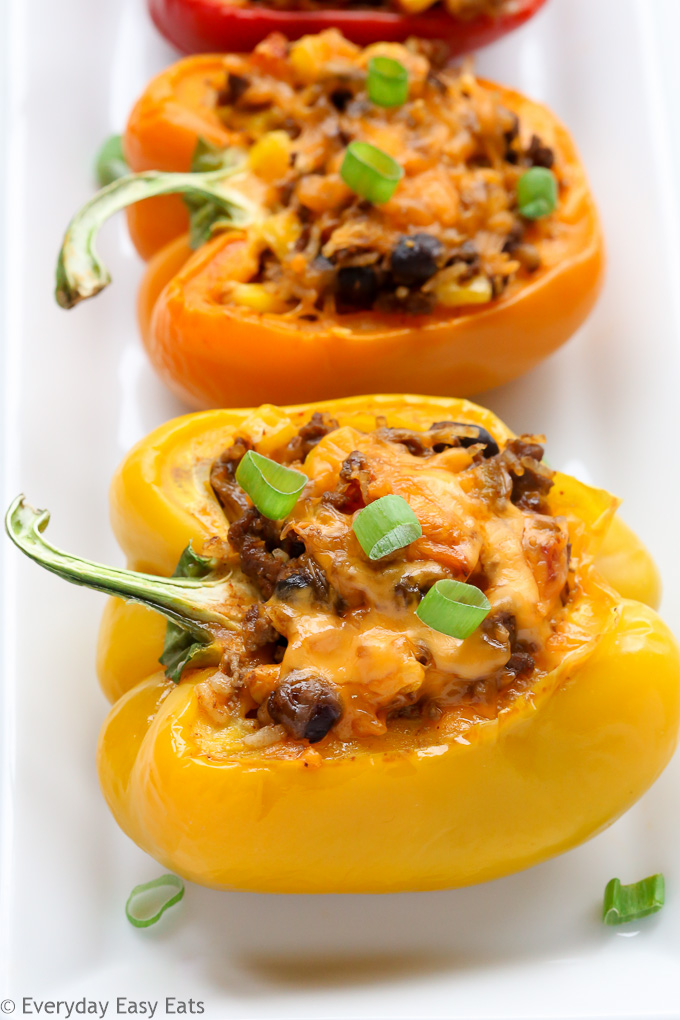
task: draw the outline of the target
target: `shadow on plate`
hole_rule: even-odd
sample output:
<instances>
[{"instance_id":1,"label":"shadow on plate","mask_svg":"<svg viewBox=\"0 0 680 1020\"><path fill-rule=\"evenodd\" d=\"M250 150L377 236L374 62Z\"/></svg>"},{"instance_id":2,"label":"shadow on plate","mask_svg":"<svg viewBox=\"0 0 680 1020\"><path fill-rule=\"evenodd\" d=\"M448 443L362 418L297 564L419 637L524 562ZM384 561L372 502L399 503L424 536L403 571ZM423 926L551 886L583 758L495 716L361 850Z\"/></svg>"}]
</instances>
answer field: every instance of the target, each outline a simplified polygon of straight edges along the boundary
<instances>
[{"instance_id":1,"label":"shadow on plate","mask_svg":"<svg viewBox=\"0 0 680 1020\"><path fill-rule=\"evenodd\" d=\"M600 868L593 868L593 855L597 861L600 841L522 873L479 886L436 892L379 895L308 896L219 893L196 887L189 888L180 937L192 948L194 958L202 959L207 981L233 991L236 976L240 994L253 998L271 993L272 987L284 991L358 987L426 979L441 973L480 971L510 964L583 955L611 937L599 920ZM604 869L610 853L602 846ZM627 836L635 842L634 831Z\"/></svg>"}]
</instances>

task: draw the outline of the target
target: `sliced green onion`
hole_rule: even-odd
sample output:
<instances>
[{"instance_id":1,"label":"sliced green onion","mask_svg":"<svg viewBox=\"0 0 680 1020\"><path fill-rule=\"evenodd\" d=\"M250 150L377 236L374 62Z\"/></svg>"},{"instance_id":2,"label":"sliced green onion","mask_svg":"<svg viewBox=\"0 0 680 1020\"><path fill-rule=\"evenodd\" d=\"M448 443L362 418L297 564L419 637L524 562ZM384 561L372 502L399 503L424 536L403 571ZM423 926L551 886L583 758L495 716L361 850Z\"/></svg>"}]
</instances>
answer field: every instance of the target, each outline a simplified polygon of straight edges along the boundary
<instances>
[{"instance_id":1,"label":"sliced green onion","mask_svg":"<svg viewBox=\"0 0 680 1020\"><path fill-rule=\"evenodd\" d=\"M434 630L459 639L466 639L475 631L491 610L491 605L483 593L475 586L452 580L444 579L436 582L421 601L415 614L428 626Z\"/></svg>"},{"instance_id":2,"label":"sliced green onion","mask_svg":"<svg viewBox=\"0 0 680 1020\"><path fill-rule=\"evenodd\" d=\"M121 135L111 135L102 145L97 155L95 163L95 174L98 186L101 188L130 173L130 169L127 163L123 152Z\"/></svg>"},{"instance_id":3,"label":"sliced green onion","mask_svg":"<svg viewBox=\"0 0 680 1020\"><path fill-rule=\"evenodd\" d=\"M618 878L611 879L605 888L603 908L603 920L605 924L616 925L643 918L661 909L665 901L665 883L663 874L657 874L623 887Z\"/></svg>"},{"instance_id":4,"label":"sliced green onion","mask_svg":"<svg viewBox=\"0 0 680 1020\"><path fill-rule=\"evenodd\" d=\"M256 508L266 517L273 520L280 520L286 517L294 507L303 488L308 480L307 476L301 472L286 467L254 451L248 451L239 463L235 476L237 482L250 497Z\"/></svg>"},{"instance_id":5,"label":"sliced green onion","mask_svg":"<svg viewBox=\"0 0 680 1020\"><path fill-rule=\"evenodd\" d=\"M369 97L372 102L383 107L399 106L406 102L408 95L408 71L399 61L383 56L376 56L371 59L368 66L367 89Z\"/></svg>"},{"instance_id":6,"label":"sliced green onion","mask_svg":"<svg viewBox=\"0 0 680 1020\"><path fill-rule=\"evenodd\" d=\"M148 927L158 922L165 911L177 903L183 898L185 889L182 879L172 874L165 874L156 879L137 886L132 890L125 906L125 913L130 923L134 926L140 928Z\"/></svg>"},{"instance_id":7,"label":"sliced green onion","mask_svg":"<svg viewBox=\"0 0 680 1020\"><path fill-rule=\"evenodd\" d=\"M517 183L517 194L518 210L523 217L534 220L550 215L557 208L558 194L558 189L556 177L550 169L542 167L533 167L521 176Z\"/></svg>"},{"instance_id":8,"label":"sliced green onion","mask_svg":"<svg viewBox=\"0 0 680 1020\"><path fill-rule=\"evenodd\" d=\"M371 560L377 560L409 544L422 536L422 528L415 514L406 500L397 495L391 494L375 500L358 513L353 523L353 530L363 550Z\"/></svg>"},{"instance_id":9,"label":"sliced green onion","mask_svg":"<svg viewBox=\"0 0 680 1020\"><path fill-rule=\"evenodd\" d=\"M367 142L352 141L346 150L340 172L342 179L355 193L375 204L382 204L390 199L403 175L403 169L391 156Z\"/></svg>"}]
</instances>

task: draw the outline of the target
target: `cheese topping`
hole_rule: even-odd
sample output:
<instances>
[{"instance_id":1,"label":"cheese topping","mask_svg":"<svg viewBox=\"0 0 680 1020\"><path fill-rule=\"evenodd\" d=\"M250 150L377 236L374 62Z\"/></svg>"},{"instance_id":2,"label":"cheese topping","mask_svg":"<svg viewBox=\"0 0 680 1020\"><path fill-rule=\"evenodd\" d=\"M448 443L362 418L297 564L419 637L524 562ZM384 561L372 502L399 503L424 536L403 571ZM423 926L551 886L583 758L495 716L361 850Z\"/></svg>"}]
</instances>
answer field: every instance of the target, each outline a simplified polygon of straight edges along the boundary
<instances>
[{"instance_id":1,"label":"cheese topping","mask_svg":"<svg viewBox=\"0 0 680 1020\"><path fill-rule=\"evenodd\" d=\"M490 433L470 423L442 422L422 432L396 428L379 419L374 430L365 432L318 414L291 439L288 429L277 447L266 430L243 428L212 468L211 483L230 520L229 541L241 572L260 592L262 601L253 600L244 618L244 632L226 650L221 677L230 676L229 695L264 725L283 725L292 738L316 741L329 733L341 740L384 734L398 717L435 719L451 705L491 692L493 701L509 689L534 680L554 667L560 629L566 626L565 607L577 585L578 563L571 562L568 519L552 513L546 498L554 474L541 463L542 448L536 436L510 440L501 450ZM251 504L234 479L236 466L249 447L305 472L309 480L289 517L283 522L266 521ZM480 587L492 606L489 615L470 637L462 641L430 629L415 613L419 601L436 581L447 577ZM404 497L422 525L422 538L380 560L371 561L362 550L351 525L358 511L389 492ZM214 690L205 693L204 705L214 707Z\"/></svg>"}]
</instances>

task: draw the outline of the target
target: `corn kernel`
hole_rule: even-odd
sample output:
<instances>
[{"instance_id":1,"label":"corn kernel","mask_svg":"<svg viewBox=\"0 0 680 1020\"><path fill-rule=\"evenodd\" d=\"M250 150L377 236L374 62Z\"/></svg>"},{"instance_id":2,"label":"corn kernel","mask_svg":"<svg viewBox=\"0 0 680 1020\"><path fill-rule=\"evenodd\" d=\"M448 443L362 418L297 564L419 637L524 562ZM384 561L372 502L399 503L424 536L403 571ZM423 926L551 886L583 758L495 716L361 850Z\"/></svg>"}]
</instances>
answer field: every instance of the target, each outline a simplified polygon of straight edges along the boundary
<instances>
[{"instance_id":1,"label":"corn kernel","mask_svg":"<svg viewBox=\"0 0 680 1020\"><path fill-rule=\"evenodd\" d=\"M234 283L230 289L229 298L234 303L261 313L275 313L284 311L287 307L283 300L260 284L246 283Z\"/></svg>"},{"instance_id":2,"label":"corn kernel","mask_svg":"<svg viewBox=\"0 0 680 1020\"><path fill-rule=\"evenodd\" d=\"M289 416L273 405L263 405L251 413L243 422L239 432L245 435L256 445L259 452L267 456L273 451L285 446L298 432L299 426L294 425Z\"/></svg>"},{"instance_id":3,"label":"corn kernel","mask_svg":"<svg viewBox=\"0 0 680 1020\"><path fill-rule=\"evenodd\" d=\"M310 35L304 37L293 44L290 51L289 62L295 73L304 83L311 84L317 81L322 70L331 55L330 48L326 40L319 36Z\"/></svg>"},{"instance_id":4,"label":"corn kernel","mask_svg":"<svg viewBox=\"0 0 680 1020\"><path fill-rule=\"evenodd\" d=\"M260 236L265 245L271 249L277 257L281 261L287 256L301 235L302 229L300 221L292 210L286 210L279 213L266 217L259 229Z\"/></svg>"},{"instance_id":5,"label":"corn kernel","mask_svg":"<svg viewBox=\"0 0 680 1020\"><path fill-rule=\"evenodd\" d=\"M290 166L291 140L288 134L280 129L265 134L254 144L249 153L249 166L252 171L266 181L274 181L283 177Z\"/></svg>"},{"instance_id":6,"label":"corn kernel","mask_svg":"<svg viewBox=\"0 0 680 1020\"><path fill-rule=\"evenodd\" d=\"M443 273L440 280L435 282L433 290L437 303L446 307L455 307L467 305L488 303L492 297L492 287L491 282L486 276L480 275L464 283L459 282L454 278Z\"/></svg>"}]
</instances>

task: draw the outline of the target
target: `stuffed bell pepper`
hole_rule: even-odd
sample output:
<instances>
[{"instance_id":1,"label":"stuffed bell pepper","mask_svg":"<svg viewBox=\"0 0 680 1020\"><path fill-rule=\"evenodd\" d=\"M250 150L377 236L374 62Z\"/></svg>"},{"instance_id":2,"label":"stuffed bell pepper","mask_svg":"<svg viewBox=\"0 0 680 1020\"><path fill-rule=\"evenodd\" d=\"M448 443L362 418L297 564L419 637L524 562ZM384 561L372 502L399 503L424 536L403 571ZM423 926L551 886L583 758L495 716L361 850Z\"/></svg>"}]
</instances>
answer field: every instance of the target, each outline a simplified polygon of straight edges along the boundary
<instances>
[{"instance_id":1,"label":"stuffed bell pepper","mask_svg":"<svg viewBox=\"0 0 680 1020\"><path fill-rule=\"evenodd\" d=\"M383 41L402 42L413 36L437 40L446 44L453 55L465 53L494 41L528 21L544 4L546 0L380 0L358 3L353 0L149 0L149 10L158 29L172 44L185 53L250 50L272 32L279 31L291 40L335 26L349 39L362 45Z\"/></svg>"},{"instance_id":2,"label":"stuffed bell pepper","mask_svg":"<svg viewBox=\"0 0 680 1020\"><path fill-rule=\"evenodd\" d=\"M99 673L113 706L100 737L97 766L104 795L124 832L168 869L213 887L278 892L379 892L443 888L494 879L566 850L600 831L631 805L661 773L676 745L680 710L680 662L675 639L654 611L638 600L657 597L657 575L642 545L615 517L617 500L545 465L542 436L515 436L490 412L462 400L377 395L281 409L221 410L182 417L157 429L128 455L112 485L112 521L131 570L109 569L62 554L42 536L49 517L18 499L8 515L8 531L25 554L68 580L112 594L100 636Z\"/></svg>"},{"instance_id":3,"label":"stuffed bell pepper","mask_svg":"<svg viewBox=\"0 0 680 1020\"><path fill-rule=\"evenodd\" d=\"M430 43L378 44L362 50L333 30L289 44L282 36L271 36L250 55L199 56L180 61L153 81L133 111L125 137L125 153L136 174L116 180L97 195L71 222L59 260L57 298L66 308L100 291L109 279L92 246L98 226L110 213L129 205L132 234L140 252L153 257L140 293L139 314L144 342L155 367L176 393L193 406L237 406L265 401L294 402L376 390L472 393L510 380L531 368L570 337L591 310L602 282L603 248L597 212L572 140L550 111L511 90L476 78L468 69L440 66Z\"/></svg>"}]
</instances>

